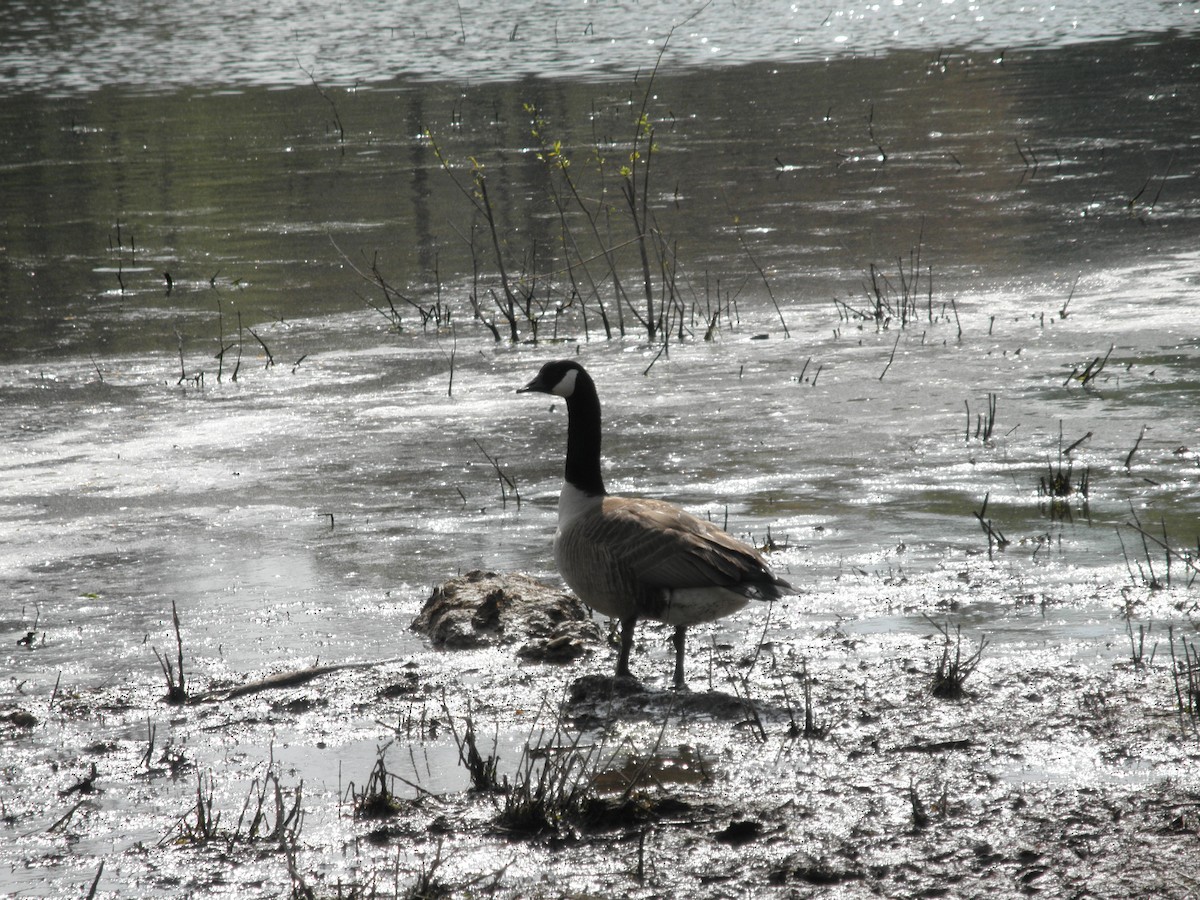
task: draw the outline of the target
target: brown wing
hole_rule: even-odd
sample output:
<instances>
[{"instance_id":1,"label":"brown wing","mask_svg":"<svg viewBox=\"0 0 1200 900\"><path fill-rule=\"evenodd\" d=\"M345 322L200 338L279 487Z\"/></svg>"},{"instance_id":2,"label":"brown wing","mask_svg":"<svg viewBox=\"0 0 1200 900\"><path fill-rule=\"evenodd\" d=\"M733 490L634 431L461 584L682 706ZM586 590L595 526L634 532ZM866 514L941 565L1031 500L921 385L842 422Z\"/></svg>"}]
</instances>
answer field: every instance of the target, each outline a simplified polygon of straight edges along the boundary
<instances>
[{"instance_id":1,"label":"brown wing","mask_svg":"<svg viewBox=\"0 0 1200 900\"><path fill-rule=\"evenodd\" d=\"M758 585L774 595L769 586L786 587L771 572L759 553L706 520L698 518L671 504L653 500L610 497L603 500L602 515L604 537L593 535L610 544L611 553L645 586L678 589L704 587L716 585L730 587Z\"/></svg>"}]
</instances>

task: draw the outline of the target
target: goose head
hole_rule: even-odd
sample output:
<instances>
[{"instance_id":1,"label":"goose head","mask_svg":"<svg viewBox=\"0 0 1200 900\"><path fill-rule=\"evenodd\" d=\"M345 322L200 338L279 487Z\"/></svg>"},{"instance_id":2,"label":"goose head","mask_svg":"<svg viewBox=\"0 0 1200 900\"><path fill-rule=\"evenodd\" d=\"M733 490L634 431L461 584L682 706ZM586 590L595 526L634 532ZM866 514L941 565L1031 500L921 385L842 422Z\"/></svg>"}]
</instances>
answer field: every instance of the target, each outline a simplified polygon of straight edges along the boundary
<instances>
[{"instance_id":1,"label":"goose head","mask_svg":"<svg viewBox=\"0 0 1200 900\"><path fill-rule=\"evenodd\" d=\"M545 363L535 378L523 387L518 389L517 393L536 392L556 395L568 400L574 396L581 379L591 380L580 364L572 360L557 360Z\"/></svg>"}]
</instances>

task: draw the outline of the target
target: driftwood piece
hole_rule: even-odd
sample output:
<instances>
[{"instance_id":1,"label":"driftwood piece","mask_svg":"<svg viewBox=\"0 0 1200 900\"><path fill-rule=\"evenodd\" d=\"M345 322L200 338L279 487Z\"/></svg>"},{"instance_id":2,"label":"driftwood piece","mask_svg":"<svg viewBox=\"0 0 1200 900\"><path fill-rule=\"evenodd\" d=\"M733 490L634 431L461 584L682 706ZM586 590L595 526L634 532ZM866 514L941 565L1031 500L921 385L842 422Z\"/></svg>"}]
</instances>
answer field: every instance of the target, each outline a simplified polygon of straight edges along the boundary
<instances>
[{"instance_id":1,"label":"driftwood piece","mask_svg":"<svg viewBox=\"0 0 1200 900\"><path fill-rule=\"evenodd\" d=\"M313 666L307 668L277 673L255 681L233 687L208 691L191 698L191 702L198 703L224 701L254 694L269 690L288 688L305 684L317 678L342 671L368 669L400 662L400 657L383 660Z\"/></svg>"}]
</instances>

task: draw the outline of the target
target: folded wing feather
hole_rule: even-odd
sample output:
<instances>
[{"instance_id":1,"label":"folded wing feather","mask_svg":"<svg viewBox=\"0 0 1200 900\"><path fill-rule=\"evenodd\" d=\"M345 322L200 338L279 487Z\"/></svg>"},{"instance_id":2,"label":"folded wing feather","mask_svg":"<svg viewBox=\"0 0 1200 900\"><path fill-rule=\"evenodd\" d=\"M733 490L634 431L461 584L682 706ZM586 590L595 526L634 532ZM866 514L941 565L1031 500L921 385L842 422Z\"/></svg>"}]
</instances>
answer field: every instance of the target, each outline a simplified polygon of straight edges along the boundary
<instances>
[{"instance_id":1,"label":"folded wing feather","mask_svg":"<svg viewBox=\"0 0 1200 900\"><path fill-rule=\"evenodd\" d=\"M605 499L601 519L614 556L620 559L627 571L637 572L637 579L644 585L675 589L706 587L717 585L739 590L740 585L750 588L756 583L767 586L775 580L760 555L716 526L667 503L643 499L633 500L611 497Z\"/></svg>"}]
</instances>

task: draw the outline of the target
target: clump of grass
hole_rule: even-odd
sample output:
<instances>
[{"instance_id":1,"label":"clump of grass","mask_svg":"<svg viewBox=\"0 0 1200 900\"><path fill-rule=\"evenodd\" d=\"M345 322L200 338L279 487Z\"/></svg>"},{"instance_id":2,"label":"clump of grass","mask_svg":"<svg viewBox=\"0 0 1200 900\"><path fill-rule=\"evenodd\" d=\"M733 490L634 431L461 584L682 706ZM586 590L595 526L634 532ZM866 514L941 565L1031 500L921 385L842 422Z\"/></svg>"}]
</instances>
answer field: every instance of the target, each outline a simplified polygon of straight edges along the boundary
<instances>
[{"instance_id":1,"label":"clump of grass","mask_svg":"<svg viewBox=\"0 0 1200 900\"><path fill-rule=\"evenodd\" d=\"M151 647L160 665L167 685L167 693L164 699L169 703L178 705L187 702L187 697L183 661L183 647L180 622L175 601L172 599L172 618L176 644L177 660L175 665L165 654L161 654L156 647Z\"/></svg>"},{"instance_id":2,"label":"clump of grass","mask_svg":"<svg viewBox=\"0 0 1200 900\"><path fill-rule=\"evenodd\" d=\"M989 393L987 401L987 413L977 413L975 418L974 439L986 444L990 441L995 426L996 418L997 402L998 396L994 393ZM965 440L969 442L972 438L971 427L972 423L971 412L969 401L963 401L966 408L966 419Z\"/></svg>"},{"instance_id":3,"label":"clump of grass","mask_svg":"<svg viewBox=\"0 0 1200 900\"><path fill-rule=\"evenodd\" d=\"M303 823L304 815L301 805L302 799L303 781L288 793L284 791L275 763L268 763L262 776L255 777L248 792L241 814L234 830L234 835L248 841L265 841L293 848L298 842Z\"/></svg>"},{"instance_id":4,"label":"clump of grass","mask_svg":"<svg viewBox=\"0 0 1200 900\"><path fill-rule=\"evenodd\" d=\"M561 235L555 240L517 244L518 235L508 226L507 192L499 190L484 161L473 155L457 163L429 129L423 135L441 168L468 205L472 215L471 228L458 230L471 255L473 276L468 296L475 320L483 324L497 340L537 342L550 325L558 340L560 320L568 311L576 315L587 339L597 319L607 340L639 327L651 344L661 344L659 355L666 355L672 335L681 341L696 327L697 303L688 322L686 293L694 290L674 242L660 220L659 150L651 105L657 98L653 85L674 31L673 27L662 43L652 68L639 79L640 101L611 107L630 120L613 123L617 129L630 128L624 142L601 136L593 115L593 143L572 146L553 134L550 120L535 101L523 104L537 158L545 168L541 183ZM710 307L704 317L705 336L710 338L723 307L719 301L715 314ZM763 270L743 242L746 256L762 277Z\"/></svg>"},{"instance_id":5,"label":"clump of grass","mask_svg":"<svg viewBox=\"0 0 1200 900\"><path fill-rule=\"evenodd\" d=\"M920 301L924 298L926 317L931 325L935 319L933 305L933 266L922 265L924 222L922 218L916 245L909 250L907 264L903 255L897 257L895 281L881 268L871 262L863 288L869 308L869 314L858 313L859 317L873 320L879 329L886 329L897 320L902 328L916 321L920 314ZM843 304L847 311L858 312Z\"/></svg>"},{"instance_id":6,"label":"clump of grass","mask_svg":"<svg viewBox=\"0 0 1200 900\"><path fill-rule=\"evenodd\" d=\"M1189 643L1186 637L1180 637L1179 651L1177 652L1174 630L1172 626L1168 631L1172 665L1172 674L1179 715L1194 722L1200 722L1200 650L1195 643Z\"/></svg>"},{"instance_id":7,"label":"clump of grass","mask_svg":"<svg viewBox=\"0 0 1200 900\"><path fill-rule=\"evenodd\" d=\"M581 749L582 731L571 738L563 730L561 721L556 721L549 733L543 728L536 741L525 743L512 784L505 783L506 793L497 820L499 826L510 833L531 835L548 833L558 835L587 819L598 800L594 783L597 749L595 745Z\"/></svg>"},{"instance_id":8,"label":"clump of grass","mask_svg":"<svg viewBox=\"0 0 1200 900\"><path fill-rule=\"evenodd\" d=\"M1148 662L1145 655L1145 640L1151 629L1149 625L1139 623L1136 638L1133 631L1132 620L1126 618L1126 629L1130 642L1131 647L1130 656L1131 662L1135 669L1140 669L1153 662L1157 647L1157 642L1151 649Z\"/></svg>"},{"instance_id":9,"label":"clump of grass","mask_svg":"<svg viewBox=\"0 0 1200 900\"><path fill-rule=\"evenodd\" d=\"M463 733L461 737L448 709L442 700L458 751L460 763L467 768L471 778L472 789L478 792L501 792L505 786L497 777L498 757L495 753L496 741L493 741L493 753L485 756L479 752L473 716L468 712Z\"/></svg>"},{"instance_id":10,"label":"clump of grass","mask_svg":"<svg viewBox=\"0 0 1200 900\"><path fill-rule=\"evenodd\" d=\"M1089 499L1090 487L1090 467L1085 466L1076 479L1072 452L1093 435L1089 432L1064 449L1061 421L1056 462L1047 461L1045 473L1039 477L1038 494L1044 499L1043 504L1047 504L1052 520L1071 520L1071 511L1068 499L1074 496L1082 498L1085 510Z\"/></svg>"},{"instance_id":11,"label":"clump of grass","mask_svg":"<svg viewBox=\"0 0 1200 900\"><path fill-rule=\"evenodd\" d=\"M1182 565L1187 573L1187 586L1191 588L1200 572L1200 538L1195 552L1177 549L1171 545L1164 520L1160 520L1159 534L1149 531L1143 524L1131 504L1132 521L1124 523L1124 527L1133 531L1140 539L1145 566L1141 559L1131 559L1119 526L1117 532L1132 583L1136 586L1140 585L1154 591L1172 587L1172 564ZM1154 559L1156 551L1162 553L1162 574L1156 571ZM1136 577L1133 570L1136 565L1137 571Z\"/></svg>"},{"instance_id":12,"label":"clump of grass","mask_svg":"<svg viewBox=\"0 0 1200 900\"><path fill-rule=\"evenodd\" d=\"M979 645L973 652L964 656L961 632L961 626L955 626L952 639L949 623L940 625L933 623L943 638L942 651L930 685L931 694L941 699L958 700L965 696L964 683L977 668L987 643L987 637L981 637Z\"/></svg>"},{"instance_id":13,"label":"clump of grass","mask_svg":"<svg viewBox=\"0 0 1200 900\"><path fill-rule=\"evenodd\" d=\"M215 839L220 833L221 812L214 810L214 783L212 775L202 773L197 777L196 799L191 809L177 820L160 841L159 846L170 844L181 845L204 845Z\"/></svg>"},{"instance_id":14,"label":"clump of grass","mask_svg":"<svg viewBox=\"0 0 1200 900\"><path fill-rule=\"evenodd\" d=\"M807 739L822 739L829 733L829 726L825 724L818 724L815 719L812 695L812 680L807 665L807 660L803 660L801 671L795 673L796 679L800 681L804 704L803 715L803 725L797 724L796 717L792 714L791 699L784 683L783 691L789 712L789 725L787 735L792 738L803 737Z\"/></svg>"},{"instance_id":15,"label":"clump of grass","mask_svg":"<svg viewBox=\"0 0 1200 900\"><path fill-rule=\"evenodd\" d=\"M418 855L417 868L411 881L404 886L401 859L409 853L408 847L397 848L394 861L380 860L378 867L360 867L352 879L337 878L336 884L310 885L309 880L318 881L320 876L306 876L300 869L294 850L288 850L287 861L292 900L408 900L442 900L446 898L493 896L512 862L505 863L491 872L481 872L463 881L449 884L443 876L444 868L451 855L444 852L444 840L439 837L432 851Z\"/></svg>"},{"instance_id":16,"label":"clump of grass","mask_svg":"<svg viewBox=\"0 0 1200 900\"><path fill-rule=\"evenodd\" d=\"M1002 551L1011 543L1000 530L992 524L991 519L986 518L987 508L990 496L990 492L985 495L981 510L974 513L988 539L988 555L990 560L993 556L993 548Z\"/></svg>"},{"instance_id":17,"label":"clump of grass","mask_svg":"<svg viewBox=\"0 0 1200 900\"><path fill-rule=\"evenodd\" d=\"M495 310L485 310L479 299L478 286L473 289L470 296L475 318L486 325L496 339L500 339L501 329L505 328L511 343L516 344L523 338L522 327L529 328L528 338L536 344L541 323L551 309L556 308L552 301L551 287L544 286L536 270L538 249L536 242L521 259L521 271L516 270L506 251L507 239L497 221L497 212L488 189L488 179L484 165L476 157L471 157L471 183L463 183L455 174L455 166L430 132L426 136L439 163L457 189L474 209L475 220L484 224L498 280L499 293L494 287L487 288ZM475 228L472 224L469 243L473 271L480 272L479 252L474 241Z\"/></svg>"},{"instance_id":18,"label":"clump of grass","mask_svg":"<svg viewBox=\"0 0 1200 900\"><path fill-rule=\"evenodd\" d=\"M1075 489L1071 479L1073 472L1073 463L1068 459L1065 469L1060 455L1057 465L1052 465L1047 459L1046 473L1039 477L1039 495L1051 498L1052 502L1058 501L1071 495Z\"/></svg>"},{"instance_id":19,"label":"clump of grass","mask_svg":"<svg viewBox=\"0 0 1200 900\"><path fill-rule=\"evenodd\" d=\"M212 773L198 775L194 805L173 824L160 841L158 845L205 845L220 839L230 851L240 843L271 842L286 848L294 848L298 843L303 824L302 783L290 791L284 791L274 762L268 762L265 773L253 780L237 822L232 830L222 829L222 812L214 807L215 783Z\"/></svg>"},{"instance_id":20,"label":"clump of grass","mask_svg":"<svg viewBox=\"0 0 1200 900\"><path fill-rule=\"evenodd\" d=\"M357 819L385 819L397 814L402 810L402 805L393 793L390 782L398 777L391 774L386 767L385 756L388 744L378 750L376 761L361 792L357 792L354 783L348 789L352 802L353 817Z\"/></svg>"},{"instance_id":21,"label":"clump of grass","mask_svg":"<svg viewBox=\"0 0 1200 900\"><path fill-rule=\"evenodd\" d=\"M420 863L415 881L404 895L407 900L434 900L434 898L451 897L455 895L455 891L440 881L437 877L437 873L443 862L443 840L439 838L437 845L431 857L423 858Z\"/></svg>"},{"instance_id":22,"label":"clump of grass","mask_svg":"<svg viewBox=\"0 0 1200 900\"><path fill-rule=\"evenodd\" d=\"M477 748L474 723L469 715L463 731L452 725L461 764L470 771L473 788L501 794L494 825L501 831L513 837L547 836L558 840L578 830L628 825L645 819L654 806L638 789L646 782L648 769L656 759L666 725L665 720L654 749L642 761L623 744L607 755L600 744L581 744L583 733L569 734L559 713L550 725L533 725L512 776L497 777L498 760L494 755L484 756ZM601 796L616 784L621 792L618 797ZM619 766L615 762L622 753L630 754Z\"/></svg>"}]
</instances>

